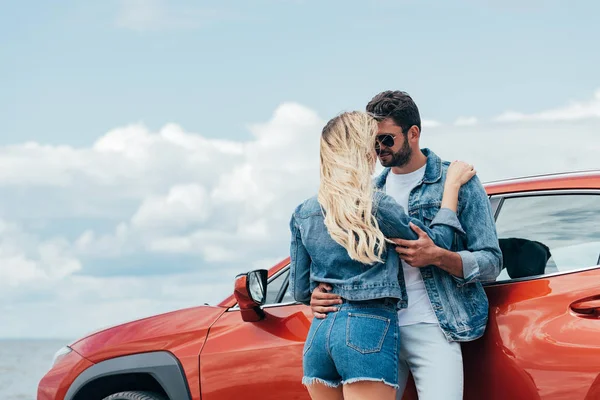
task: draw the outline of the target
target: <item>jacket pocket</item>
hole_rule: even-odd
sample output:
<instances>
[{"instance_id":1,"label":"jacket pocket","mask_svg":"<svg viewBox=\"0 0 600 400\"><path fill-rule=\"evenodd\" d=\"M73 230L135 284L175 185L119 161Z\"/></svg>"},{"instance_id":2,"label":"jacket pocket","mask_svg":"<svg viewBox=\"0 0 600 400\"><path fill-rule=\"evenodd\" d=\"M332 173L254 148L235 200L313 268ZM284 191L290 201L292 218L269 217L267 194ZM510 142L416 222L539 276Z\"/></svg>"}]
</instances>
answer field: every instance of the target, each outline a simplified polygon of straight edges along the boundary
<instances>
[{"instance_id":1,"label":"jacket pocket","mask_svg":"<svg viewBox=\"0 0 600 400\"><path fill-rule=\"evenodd\" d=\"M348 316L347 322L346 341L347 346L363 354L380 352L390 325L390 319L385 317L375 315L355 313L351 312Z\"/></svg>"}]
</instances>

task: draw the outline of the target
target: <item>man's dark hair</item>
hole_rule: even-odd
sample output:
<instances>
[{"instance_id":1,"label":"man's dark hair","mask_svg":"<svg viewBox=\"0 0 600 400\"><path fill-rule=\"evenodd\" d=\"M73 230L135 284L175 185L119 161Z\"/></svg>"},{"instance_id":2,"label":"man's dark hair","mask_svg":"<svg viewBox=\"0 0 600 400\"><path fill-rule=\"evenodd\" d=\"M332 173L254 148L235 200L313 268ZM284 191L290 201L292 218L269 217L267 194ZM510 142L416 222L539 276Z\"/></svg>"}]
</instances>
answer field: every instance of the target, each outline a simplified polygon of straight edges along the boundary
<instances>
[{"instance_id":1,"label":"man's dark hair","mask_svg":"<svg viewBox=\"0 0 600 400\"><path fill-rule=\"evenodd\" d=\"M371 114L379 121L389 118L393 120L395 124L402 128L403 133L406 135L411 126L416 125L421 131L421 121L418 107L408 93L401 91L390 91L392 90L379 93L367 104L366 111Z\"/></svg>"}]
</instances>

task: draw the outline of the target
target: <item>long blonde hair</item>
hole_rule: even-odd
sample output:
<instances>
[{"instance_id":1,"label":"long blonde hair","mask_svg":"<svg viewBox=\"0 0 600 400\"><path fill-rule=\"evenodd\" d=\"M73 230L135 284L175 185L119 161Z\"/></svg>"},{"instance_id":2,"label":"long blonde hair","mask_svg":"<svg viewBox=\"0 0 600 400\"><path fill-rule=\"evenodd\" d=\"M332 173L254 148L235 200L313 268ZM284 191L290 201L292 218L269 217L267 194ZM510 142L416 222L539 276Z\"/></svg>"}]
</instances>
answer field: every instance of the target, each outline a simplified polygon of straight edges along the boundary
<instances>
[{"instance_id":1,"label":"long blonde hair","mask_svg":"<svg viewBox=\"0 0 600 400\"><path fill-rule=\"evenodd\" d=\"M350 258L365 264L380 263L386 240L372 212L373 200L373 188L372 177L376 160L374 149L377 123L374 118L363 112L354 111L344 113L330 120L323 129L320 142L320 174L321 180L318 195L318 199L325 216L325 224L331 237L348 251Z\"/></svg>"}]
</instances>

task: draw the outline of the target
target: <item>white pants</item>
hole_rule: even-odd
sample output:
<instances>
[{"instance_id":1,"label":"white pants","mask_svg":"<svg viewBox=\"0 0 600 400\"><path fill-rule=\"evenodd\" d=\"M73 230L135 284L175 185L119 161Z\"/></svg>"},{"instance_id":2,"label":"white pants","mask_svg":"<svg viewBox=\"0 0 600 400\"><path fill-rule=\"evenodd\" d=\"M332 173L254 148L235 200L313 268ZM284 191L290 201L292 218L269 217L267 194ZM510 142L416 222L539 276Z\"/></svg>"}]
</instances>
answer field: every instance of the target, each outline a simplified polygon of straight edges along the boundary
<instances>
[{"instance_id":1,"label":"white pants","mask_svg":"<svg viewBox=\"0 0 600 400\"><path fill-rule=\"evenodd\" d=\"M456 342L448 342L438 324L421 323L412 325L401 326L399 331L401 342L400 346L399 387L397 399L400 400L405 389L410 369L413 376L418 393L419 400L463 400L463 364L460 344Z\"/></svg>"}]
</instances>

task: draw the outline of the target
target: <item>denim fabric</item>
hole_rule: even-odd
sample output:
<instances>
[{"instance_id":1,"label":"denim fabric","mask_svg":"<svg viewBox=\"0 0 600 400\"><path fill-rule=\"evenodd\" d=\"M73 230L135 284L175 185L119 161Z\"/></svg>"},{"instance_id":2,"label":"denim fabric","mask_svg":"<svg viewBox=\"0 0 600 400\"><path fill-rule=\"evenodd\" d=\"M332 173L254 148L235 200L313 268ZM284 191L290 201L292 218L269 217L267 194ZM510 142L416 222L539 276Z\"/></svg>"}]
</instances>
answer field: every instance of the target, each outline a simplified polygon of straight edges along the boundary
<instances>
[{"instance_id":1,"label":"denim fabric","mask_svg":"<svg viewBox=\"0 0 600 400\"><path fill-rule=\"evenodd\" d=\"M399 308L406 307L407 298L402 271L397 253L391 245L386 246L383 256L384 262L367 265L351 259L346 249L331 238L325 225L323 212L317 198L313 196L296 208L290 222L292 236L290 252L291 257L290 274L290 285L291 293L295 300L309 305L312 290L321 282L330 284L333 288L332 292L346 299L355 301L389 297L399 299ZM401 206L391 197L377 190L373 196L373 213L383 234L389 238L396 237L416 240L417 236L409 226L409 221L425 230L438 246L450 249L455 233L464 234L455 213L448 209L439 209L427 226L417 219L408 217Z\"/></svg>"},{"instance_id":2,"label":"denim fabric","mask_svg":"<svg viewBox=\"0 0 600 400\"><path fill-rule=\"evenodd\" d=\"M396 304L396 299L381 299L361 302L345 301L336 313L329 313L325 319L313 319L305 344L303 354L303 382L306 386L316 382L334 387L359 381L380 381L396 388L398 387L398 369L399 339Z\"/></svg>"},{"instance_id":3,"label":"denim fabric","mask_svg":"<svg viewBox=\"0 0 600 400\"><path fill-rule=\"evenodd\" d=\"M466 234L462 235L456 234L450 249L456 252L462 257L464 278L456 277L434 266L420 268L427 292L438 321L447 339L454 341L468 341L476 339L484 334L488 313L488 300L481 284L482 281L495 280L501 270L502 254L500 250L493 216L488 196L476 175L460 189L457 213L460 223ZM410 192L408 216L421 220L425 225L430 226L440 207L447 170L450 163L442 161L437 155L428 149L422 149L423 154L428 157L423 181ZM383 191L390 169L385 169L380 176L375 179L375 186Z\"/></svg>"}]
</instances>

